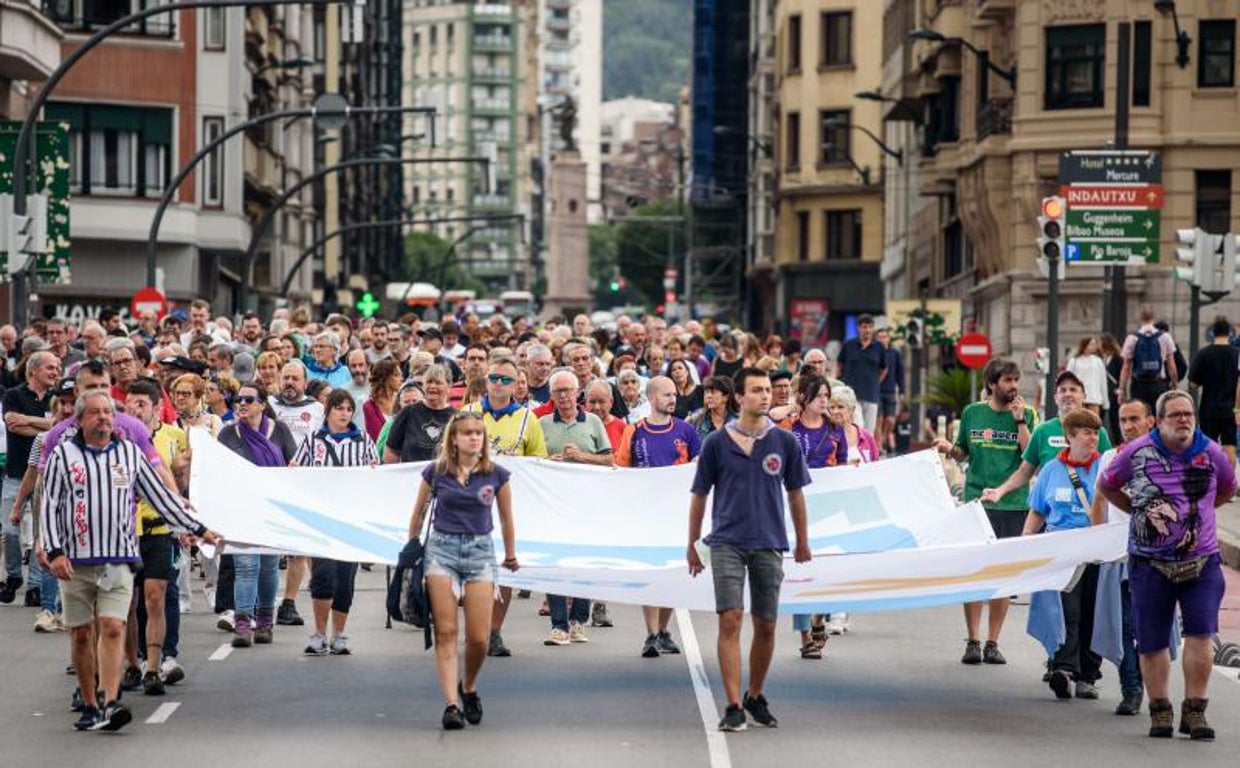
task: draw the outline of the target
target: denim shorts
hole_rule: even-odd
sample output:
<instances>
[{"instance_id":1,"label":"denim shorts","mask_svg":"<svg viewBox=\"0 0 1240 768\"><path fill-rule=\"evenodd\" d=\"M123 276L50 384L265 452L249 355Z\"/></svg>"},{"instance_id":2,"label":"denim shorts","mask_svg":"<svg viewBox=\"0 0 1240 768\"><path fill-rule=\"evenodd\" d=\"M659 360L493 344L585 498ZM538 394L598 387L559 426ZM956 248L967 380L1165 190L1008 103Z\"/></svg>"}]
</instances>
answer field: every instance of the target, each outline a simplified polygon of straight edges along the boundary
<instances>
[{"instance_id":1,"label":"denim shorts","mask_svg":"<svg viewBox=\"0 0 1240 768\"><path fill-rule=\"evenodd\" d=\"M783 554L776 550L743 550L730 546L723 545L710 547L710 567L713 578L717 612L744 608L744 587L748 575L750 598L750 612L753 617L773 622L777 619L780 591L783 579Z\"/></svg>"},{"instance_id":2,"label":"denim shorts","mask_svg":"<svg viewBox=\"0 0 1240 768\"><path fill-rule=\"evenodd\" d=\"M425 576L450 576L456 588L472 582L496 582L498 571L491 534L478 535L446 533L432 530L427 544L425 560Z\"/></svg>"}]
</instances>

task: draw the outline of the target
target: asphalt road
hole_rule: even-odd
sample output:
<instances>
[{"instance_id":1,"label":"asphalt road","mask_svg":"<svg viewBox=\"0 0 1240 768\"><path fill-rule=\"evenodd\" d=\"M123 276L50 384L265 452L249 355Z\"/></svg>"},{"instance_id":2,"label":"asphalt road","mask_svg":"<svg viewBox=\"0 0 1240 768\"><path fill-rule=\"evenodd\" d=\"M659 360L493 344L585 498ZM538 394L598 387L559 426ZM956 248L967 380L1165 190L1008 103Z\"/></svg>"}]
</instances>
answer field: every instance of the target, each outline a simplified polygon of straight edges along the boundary
<instances>
[{"instance_id":1,"label":"asphalt road","mask_svg":"<svg viewBox=\"0 0 1240 768\"><path fill-rule=\"evenodd\" d=\"M703 665L693 674L695 654L640 659L641 621L637 608L612 606L615 629L591 629L589 645L543 647L548 620L536 617L537 599L516 602L505 633L514 657L488 660L479 683L486 715L482 726L445 734L438 725L443 706L434 674L433 653L421 651L421 632L382 628L382 574L359 574L359 593L349 634L354 656L311 658L301 654L308 633L299 628L278 628L274 645L230 652L196 593L196 612L184 616L181 660L189 677L162 699L127 694L136 721L118 734L76 733L68 707L74 679L65 675L67 636L32 633L33 609L0 605L0 633L6 694L0 702L0 765L147 765L155 754L211 763L242 760L291 766L454 765L725 766L767 766L806 758L868 765L964 765L1045 766L1049 764L1158 765L1189 759L1196 768L1235 765L1240 733L1240 682L1235 669L1215 674L1209 714L1221 737L1213 745L1145 738L1148 717L1120 718L1111 713L1119 696L1113 667L1105 665L1102 700L1058 702L1040 681L1042 653L1023 632L1024 607L1014 608L1004 642L1007 667L961 667L963 625L957 608L854 617L852 633L831 640L825 661L801 661L787 620L781 623L780 644L766 693L782 726L723 736L715 730L722 697L714 656L715 618L695 613L691 633L677 627L675 636L695 635ZM303 592L299 607L308 613L309 599Z\"/></svg>"}]
</instances>

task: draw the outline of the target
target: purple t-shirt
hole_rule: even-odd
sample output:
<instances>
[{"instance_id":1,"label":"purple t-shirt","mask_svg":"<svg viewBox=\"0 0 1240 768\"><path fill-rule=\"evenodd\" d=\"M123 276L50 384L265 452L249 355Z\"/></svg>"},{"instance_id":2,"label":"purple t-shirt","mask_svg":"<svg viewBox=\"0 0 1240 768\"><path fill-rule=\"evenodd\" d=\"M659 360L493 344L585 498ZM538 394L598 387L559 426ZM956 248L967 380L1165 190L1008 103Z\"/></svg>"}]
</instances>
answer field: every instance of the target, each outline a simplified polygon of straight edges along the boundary
<instances>
[{"instance_id":1,"label":"purple t-shirt","mask_svg":"<svg viewBox=\"0 0 1240 768\"><path fill-rule=\"evenodd\" d=\"M153 445L150 432L140 420L122 412L116 412L114 416L114 425L113 430L117 437L132 441L153 466L158 467L163 463L159 454ZM41 474L46 471L47 462L54 449L64 440L73 438L79 430L76 418L71 417L54 425L48 432L44 440L44 446L38 469Z\"/></svg>"},{"instance_id":2,"label":"purple t-shirt","mask_svg":"<svg viewBox=\"0 0 1240 768\"><path fill-rule=\"evenodd\" d=\"M842 427L833 426L829 421L824 420L820 427L812 429L807 427L798 419L793 422L790 430L800 446L809 468L821 468L848 464L848 452L847 439Z\"/></svg>"},{"instance_id":3,"label":"purple t-shirt","mask_svg":"<svg viewBox=\"0 0 1240 768\"><path fill-rule=\"evenodd\" d=\"M687 463L695 459L701 451L701 440L695 428L683 420L673 417L668 425L656 426L643 419L627 427L621 439L615 462L619 466L644 468L673 466Z\"/></svg>"},{"instance_id":4,"label":"purple t-shirt","mask_svg":"<svg viewBox=\"0 0 1240 768\"><path fill-rule=\"evenodd\" d=\"M499 490L509 480L510 472L496 463L490 472L473 472L463 486L455 476L435 472L438 462L427 464L422 473L423 480L431 486L434 496L433 528L440 533L468 535L487 535L493 530L492 508Z\"/></svg>"},{"instance_id":5,"label":"purple t-shirt","mask_svg":"<svg viewBox=\"0 0 1240 768\"><path fill-rule=\"evenodd\" d=\"M1198 432L1192 447L1182 453L1173 453L1160 445L1154 432L1125 445L1107 467L1099 483L1111 489L1125 488L1132 500L1132 512L1129 536L1129 554L1160 561L1178 561L1219 553L1216 535L1215 502L1217 495L1230 493L1237 485L1234 469L1221 447Z\"/></svg>"}]
</instances>

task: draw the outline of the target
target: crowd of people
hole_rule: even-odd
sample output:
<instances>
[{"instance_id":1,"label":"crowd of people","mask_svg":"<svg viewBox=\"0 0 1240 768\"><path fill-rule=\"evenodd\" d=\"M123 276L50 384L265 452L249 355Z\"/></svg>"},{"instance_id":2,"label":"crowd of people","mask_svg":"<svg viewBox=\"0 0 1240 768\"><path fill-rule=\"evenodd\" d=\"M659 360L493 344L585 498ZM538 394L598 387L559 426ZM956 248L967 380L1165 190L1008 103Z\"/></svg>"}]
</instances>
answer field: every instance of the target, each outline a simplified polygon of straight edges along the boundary
<instances>
[{"instance_id":1,"label":"crowd of people","mask_svg":"<svg viewBox=\"0 0 1240 768\"><path fill-rule=\"evenodd\" d=\"M762 688L774 651L784 552L809 560L803 489L812 469L876 462L903 449L897 425L908 421L904 357L872 316L858 317L857 334L828 355L774 335L764 339L705 320L670 324L658 316L617 318L613 327L595 328L589 318L449 317L427 324L417 317L315 320L306 309L244 314L236 325L199 299L159 320L149 312L129 326L113 312L77 326L58 318L0 328L5 360L3 405L7 447L3 491L5 575L0 602L11 603L23 592L40 634L69 629L79 730L116 730L130 720L121 691L157 696L186 677L177 659L180 621L199 586L220 629L239 650L272 643L278 627L304 627L297 600L308 580L312 618L304 654L336 657L353 652L346 633L359 563L213 550L219 536L199 524L189 502L190 432L198 430L259 467L361 466L426 461L408 532L426 541L426 588L433 611L437 669L446 704L441 725L452 731L483 720L477 679L486 658L512 656L502 632L513 592L498 585L498 568L519 569L508 473L494 458L523 457L637 469L695 463L686 558L693 576L710 564L719 617L719 654L726 704L721 730L777 725ZM1194 738L1213 738L1205 719L1208 649L1223 591L1212 509L1235 493L1236 356L1228 326L1216 353L1212 344L1188 370L1206 390L1200 431L1191 398L1176 388L1178 351L1150 315L1116 353L1116 370L1090 339L1054 381L1059 417L1045 421L1019 395L1021 371L1015 362L993 359L984 372L985 397L956 414L955 439L940 438L935 447L965 466L965 499L980 499L998 538L1083 527L1131 513L1130 561L1123 583L1126 646L1119 713L1136 715L1148 690L1152 736L1171 735L1168 640L1177 603L1183 616L1187 689L1180 728ZM1057 698L1097 699L1101 661L1089 647L1099 579L1095 565L1061 596L1065 638L1048 663L1046 681ZM592 629L615 626L605 604L570 595L546 595L547 646L585 645ZM1007 663L998 645L1009 601L966 605L965 665ZM645 606L633 649L644 659L679 653L667 606ZM828 637L851 629L847 614L794 616L800 659L822 660ZM748 686L742 691L741 632L748 581L753 631ZM1228 364L1234 410L1226 423L1215 387ZM504 558L495 554L494 516L498 515ZM710 497L711 533L699 542ZM1112 449L1105 423L1122 442Z\"/></svg>"}]
</instances>

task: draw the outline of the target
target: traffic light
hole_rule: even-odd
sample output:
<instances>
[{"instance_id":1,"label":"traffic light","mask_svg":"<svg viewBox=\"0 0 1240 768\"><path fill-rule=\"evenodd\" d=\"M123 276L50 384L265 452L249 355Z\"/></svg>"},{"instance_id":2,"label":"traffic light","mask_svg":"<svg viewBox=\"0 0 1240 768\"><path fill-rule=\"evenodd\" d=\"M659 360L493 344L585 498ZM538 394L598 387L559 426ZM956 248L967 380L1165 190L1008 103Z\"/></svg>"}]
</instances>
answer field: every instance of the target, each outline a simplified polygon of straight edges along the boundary
<instances>
[{"instance_id":1,"label":"traffic light","mask_svg":"<svg viewBox=\"0 0 1240 768\"><path fill-rule=\"evenodd\" d=\"M1038 249L1038 265L1041 272L1050 279L1050 264L1056 264L1058 279L1063 280L1063 263L1066 250L1066 202L1061 196L1051 196L1042 199L1041 214L1037 219L1038 227L1037 245Z\"/></svg>"},{"instance_id":2,"label":"traffic light","mask_svg":"<svg viewBox=\"0 0 1240 768\"><path fill-rule=\"evenodd\" d=\"M924 333L924 320L919 317L910 317L905 324L905 331L904 338L907 345L911 348L919 348L923 346L925 340Z\"/></svg>"},{"instance_id":3,"label":"traffic light","mask_svg":"<svg viewBox=\"0 0 1240 768\"><path fill-rule=\"evenodd\" d=\"M620 287L620 282L618 278L613 278L610 282L609 286L611 291L615 292L619 291Z\"/></svg>"},{"instance_id":4,"label":"traffic light","mask_svg":"<svg viewBox=\"0 0 1240 768\"><path fill-rule=\"evenodd\" d=\"M1187 265L1176 267L1177 277L1204 290L1213 290L1213 281L1216 271L1214 267L1214 250L1211 246L1211 237L1200 228L1176 230L1177 243L1188 247L1177 247L1175 253L1176 260Z\"/></svg>"}]
</instances>

